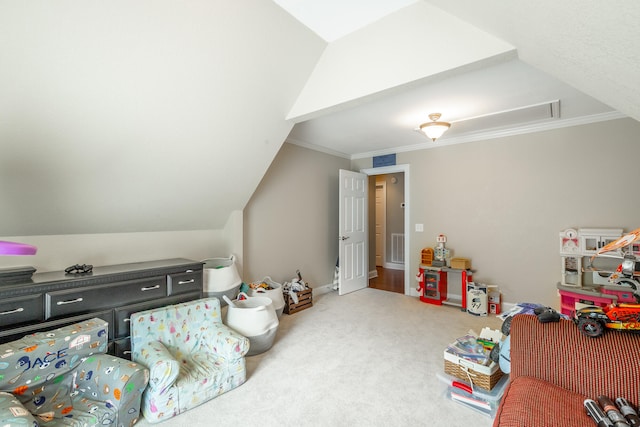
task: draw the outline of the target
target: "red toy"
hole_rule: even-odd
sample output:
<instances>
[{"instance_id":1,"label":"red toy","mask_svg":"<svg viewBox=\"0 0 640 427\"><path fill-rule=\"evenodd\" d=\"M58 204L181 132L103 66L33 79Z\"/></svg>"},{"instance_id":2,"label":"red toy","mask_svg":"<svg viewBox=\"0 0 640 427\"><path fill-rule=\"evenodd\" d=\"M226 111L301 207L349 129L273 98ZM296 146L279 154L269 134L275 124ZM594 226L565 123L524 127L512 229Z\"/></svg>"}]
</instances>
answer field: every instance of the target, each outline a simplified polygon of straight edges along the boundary
<instances>
[{"instance_id":1,"label":"red toy","mask_svg":"<svg viewBox=\"0 0 640 427\"><path fill-rule=\"evenodd\" d=\"M614 303L604 307L598 307L592 306L583 308L576 311L574 321L583 334L590 337L597 337L602 335L606 329L611 329L627 331L640 331L640 304L629 304L625 303L619 304Z\"/></svg>"},{"instance_id":2,"label":"red toy","mask_svg":"<svg viewBox=\"0 0 640 427\"><path fill-rule=\"evenodd\" d=\"M633 250L629 250L629 246L636 242L640 241L640 227L617 240L608 244L599 250L594 257L603 253L618 249L627 248L627 253L623 253L623 260L616 272L608 279L614 284L633 289L633 294L637 303L613 303L603 307L590 306L575 311L574 321L582 333L590 337L597 337L602 335L606 329L611 329L629 331L640 331L640 283L638 279L640 273L639 269L640 265Z\"/></svg>"}]
</instances>

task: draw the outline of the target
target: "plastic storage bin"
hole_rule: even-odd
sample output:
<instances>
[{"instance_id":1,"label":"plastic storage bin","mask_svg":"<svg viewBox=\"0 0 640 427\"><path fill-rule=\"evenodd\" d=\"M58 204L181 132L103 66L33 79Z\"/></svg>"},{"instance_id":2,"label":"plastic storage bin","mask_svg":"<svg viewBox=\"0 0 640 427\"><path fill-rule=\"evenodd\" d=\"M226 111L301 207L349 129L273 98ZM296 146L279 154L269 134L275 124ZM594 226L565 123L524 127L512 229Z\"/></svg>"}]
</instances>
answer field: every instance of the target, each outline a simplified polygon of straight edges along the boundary
<instances>
[{"instance_id":1,"label":"plastic storage bin","mask_svg":"<svg viewBox=\"0 0 640 427\"><path fill-rule=\"evenodd\" d=\"M221 301L221 308L227 304L223 297L226 296L230 299L235 299L237 295L242 282L235 263L235 258L232 254L229 258L213 258L203 260L203 292L206 297L216 297Z\"/></svg>"},{"instance_id":2,"label":"plastic storage bin","mask_svg":"<svg viewBox=\"0 0 640 427\"><path fill-rule=\"evenodd\" d=\"M282 289L282 284L278 283L274 281L268 276L260 282L266 283L271 289L258 288L256 289L249 289L247 293L250 297L262 296L270 298L272 301L278 318L280 318L283 312L285 306L285 302Z\"/></svg>"},{"instance_id":3,"label":"plastic storage bin","mask_svg":"<svg viewBox=\"0 0 640 427\"><path fill-rule=\"evenodd\" d=\"M226 325L250 340L250 348L246 356L259 354L264 352L271 348L279 325L279 321L274 308L273 303L269 297L250 297L243 293L238 294L247 298L240 300L227 301Z\"/></svg>"},{"instance_id":4,"label":"plastic storage bin","mask_svg":"<svg viewBox=\"0 0 640 427\"><path fill-rule=\"evenodd\" d=\"M435 374L443 383L447 385L445 392L446 397L460 404L476 411L484 415L494 418L499 405L509 380L509 375L502 376L495 386L489 391L476 387L469 392L467 387L471 387L467 383L461 382L458 378L442 373Z\"/></svg>"}]
</instances>

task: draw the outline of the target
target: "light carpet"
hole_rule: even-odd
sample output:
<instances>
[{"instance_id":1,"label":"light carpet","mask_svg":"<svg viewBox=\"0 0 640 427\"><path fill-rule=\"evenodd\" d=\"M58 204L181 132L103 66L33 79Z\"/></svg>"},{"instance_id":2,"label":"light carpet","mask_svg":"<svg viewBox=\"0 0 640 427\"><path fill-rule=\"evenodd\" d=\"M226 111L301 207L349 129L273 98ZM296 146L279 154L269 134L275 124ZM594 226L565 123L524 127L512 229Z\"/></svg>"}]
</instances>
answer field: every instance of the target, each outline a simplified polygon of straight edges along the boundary
<instances>
[{"instance_id":1,"label":"light carpet","mask_svg":"<svg viewBox=\"0 0 640 427\"><path fill-rule=\"evenodd\" d=\"M341 297L335 292L314 296L314 306L292 315L283 314L274 344L270 350L247 358L247 382L241 386L181 415L156 425L165 427L174 426L431 426L461 426L490 427L492 419L445 398L446 386L435 375L444 370L443 351L450 342L472 330L478 332L486 326L499 330L501 321L494 316L476 317L455 307L426 304L414 297L368 288ZM141 427L153 425L141 419L136 425Z\"/></svg>"}]
</instances>

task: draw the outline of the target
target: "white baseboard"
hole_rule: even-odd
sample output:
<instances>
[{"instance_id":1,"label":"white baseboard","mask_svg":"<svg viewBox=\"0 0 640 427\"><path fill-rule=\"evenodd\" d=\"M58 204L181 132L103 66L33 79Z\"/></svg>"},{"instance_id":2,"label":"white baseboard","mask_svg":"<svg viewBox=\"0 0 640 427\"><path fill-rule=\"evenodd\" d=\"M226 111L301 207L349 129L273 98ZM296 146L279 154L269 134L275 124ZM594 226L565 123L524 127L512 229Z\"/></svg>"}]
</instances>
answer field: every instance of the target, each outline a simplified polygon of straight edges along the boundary
<instances>
[{"instance_id":1,"label":"white baseboard","mask_svg":"<svg viewBox=\"0 0 640 427\"><path fill-rule=\"evenodd\" d=\"M312 293L314 297L336 291L332 283L312 288ZM513 309L516 305L515 303L505 302L503 301L501 304L501 314L507 313ZM419 297L419 294L415 288L416 287L410 287L410 297ZM372 273L375 273L377 277L377 273L373 272L369 272L370 278Z\"/></svg>"},{"instance_id":2,"label":"white baseboard","mask_svg":"<svg viewBox=\"0 0 640 427\"><path fill-rule=\"evenodd\" d=\"M396 263L385 262L384 267L384 268L396 270L403 270L405 269L405 265L404 264Z\"/></svg>"},{"instance_id":3,"label":"white baseboard","mask_svg":"<svg viewBox=\"0 0 640 427\"><path fill-rule=\"evenodd\" d=\"M369 276L369 279L377 278L378 277L377 270L371 270L373 271L369 271L368 278Z\"/></svg>"},{"instance_id":4,"label":"white baseboard","mask_svg":"<svg viewBox=\"0 0 640 427\"><path fill-rule=\"evenodd\" d=\"M334 291L333 286L333 284L328 284L317 287L312 288L312 296L318 296L324 294L329 293Z\"/></svg>"}]
</instances>

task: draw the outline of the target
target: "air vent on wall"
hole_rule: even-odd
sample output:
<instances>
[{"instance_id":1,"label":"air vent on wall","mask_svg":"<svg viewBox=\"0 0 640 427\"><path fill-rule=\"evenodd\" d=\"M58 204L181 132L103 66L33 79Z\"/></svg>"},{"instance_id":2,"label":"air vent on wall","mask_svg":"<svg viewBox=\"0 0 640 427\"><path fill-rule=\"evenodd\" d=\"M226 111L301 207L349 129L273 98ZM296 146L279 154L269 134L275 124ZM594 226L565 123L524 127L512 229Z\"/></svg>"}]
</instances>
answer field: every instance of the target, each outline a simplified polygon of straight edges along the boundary
<instances>
[{"instance_id":1,"label":"air vent on wall","mask_svg":"<svg viewBox=\"0 0 640 427\"><path fill-rule=\"evenodd\" d=\"M462 134L468 131L479 131L532 124L560 118L560 100L555 100L548 102L512 109L464 119L456 121L452 121L455 127L456 131Z\"/></svg>"}]
</instances>

